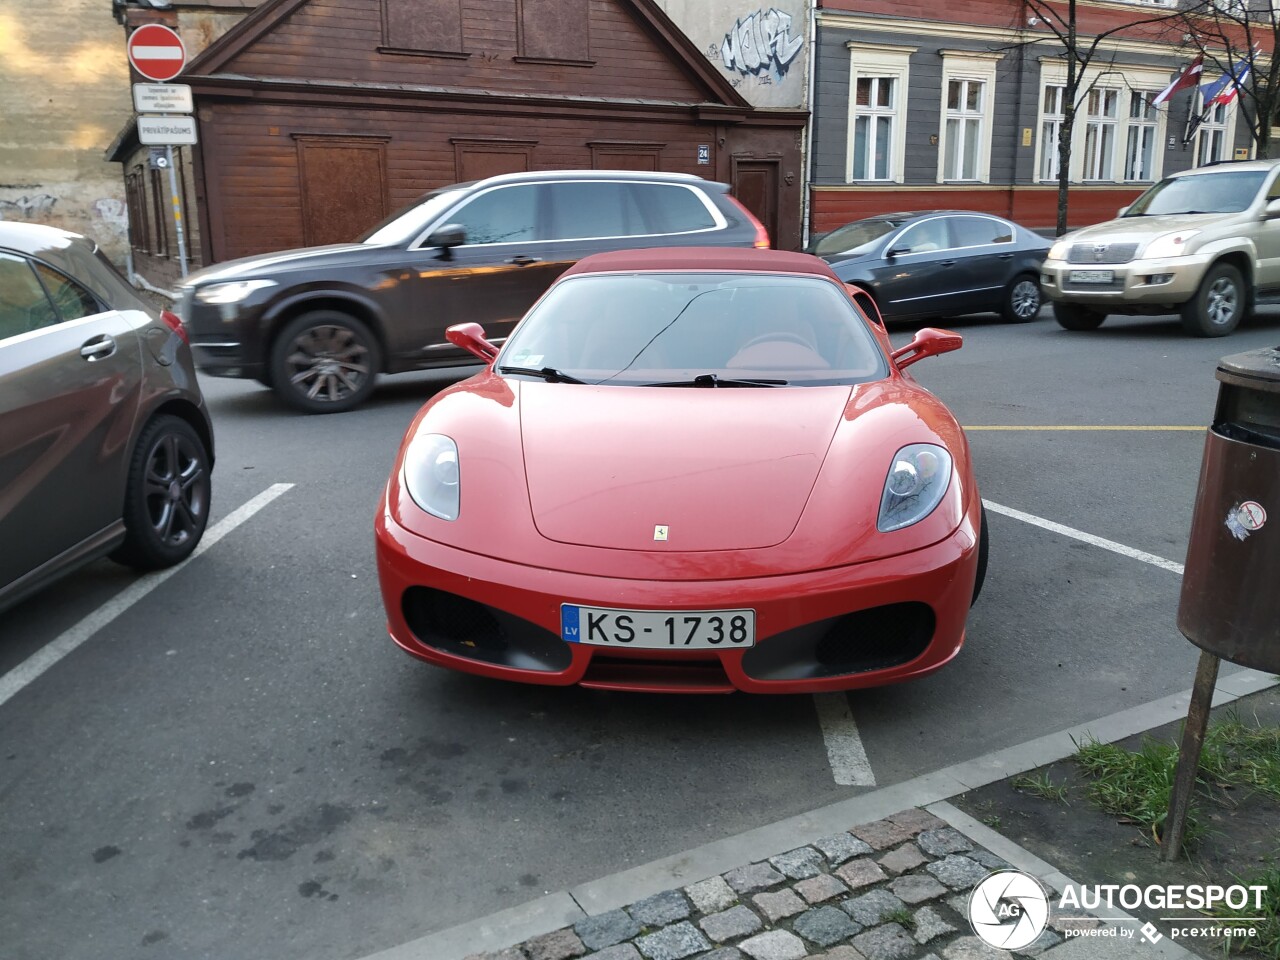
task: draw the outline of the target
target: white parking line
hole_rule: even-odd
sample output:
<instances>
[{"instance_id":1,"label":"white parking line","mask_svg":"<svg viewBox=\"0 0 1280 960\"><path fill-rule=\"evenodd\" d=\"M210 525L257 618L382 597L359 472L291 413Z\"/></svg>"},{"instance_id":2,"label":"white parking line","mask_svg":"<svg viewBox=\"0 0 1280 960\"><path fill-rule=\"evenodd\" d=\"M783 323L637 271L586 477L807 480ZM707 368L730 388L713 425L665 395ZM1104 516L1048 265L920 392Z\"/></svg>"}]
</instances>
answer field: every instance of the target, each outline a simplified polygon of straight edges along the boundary
<instances>
[{"instance_id":1,"label":"white parking line","mask_svg":"<svg viewBox=\"0 0 1280 960\"><path fill-rule=\"evenodd\" d=\"M124 612L271 502L295 485L278 482L233 511L207 530L201 542L188 560L174 567L144 575L100 607L0 678L0 706L7 701Z\"/></svg>"},{"instance_id":2,"label":"white parking line","mask_svg":"<svg viewBox=\"0 0 1280 960\"><path fill-rule=\"evenodd\" d=\"M1179 575L1183 574L1185 566L1170 560L1033 515L984 499L983 504L990 511L1108 550L1117 554L1141 561Z\"/></svg>"},{"instance_id":3,"label":"white parking line","mask_svg":"<svg viewBox=\"0 0 1280 960\"><path fill-rule=\"evenodd\" d=\"M822 730L830 764L836 784L850 786L874 786L876 782L852 714L847 693L833 693L815 694L813 698Z\"/></svg>"}]
</instances>

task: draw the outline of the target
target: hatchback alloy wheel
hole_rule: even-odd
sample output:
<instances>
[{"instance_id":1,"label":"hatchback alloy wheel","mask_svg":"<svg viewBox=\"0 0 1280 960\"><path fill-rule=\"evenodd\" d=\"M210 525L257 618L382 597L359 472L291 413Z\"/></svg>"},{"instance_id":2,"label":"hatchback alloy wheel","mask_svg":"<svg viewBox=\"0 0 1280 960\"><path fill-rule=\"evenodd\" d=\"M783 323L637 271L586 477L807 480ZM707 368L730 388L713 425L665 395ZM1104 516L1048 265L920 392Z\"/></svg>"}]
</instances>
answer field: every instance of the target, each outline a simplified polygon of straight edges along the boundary
<instances>
[{"instance_id":1,"label":"hatchback alloy wheel","mask_svg":"<svg viewBox=\"0 0 1280 960\"><path fill-rule=\"evenodd\" d=\"M203 521L207 506L204 483L205 469L203 453L190 438L176 433L167 433L162 435L149 454L145 476L146 492L146 509L153 529L161 542L172 547L180 546L203 530Z\"/></svg>"},{"instance_id":2,"label":"hatchback alloy wheel","mask_svg":"<svg viewBox=\"0 0 1280 960\"><path fill-rule=\"evenodd\" d=\"M148 424L140 436L131 460L125 496L124 518L126 530L125 540L111 556L118 561L140 569L154 569L176 564L190 555L203 535L209 517L211 464L205 442L190 424L175 415L160 415Z\"/></svg>"}]
</instances>

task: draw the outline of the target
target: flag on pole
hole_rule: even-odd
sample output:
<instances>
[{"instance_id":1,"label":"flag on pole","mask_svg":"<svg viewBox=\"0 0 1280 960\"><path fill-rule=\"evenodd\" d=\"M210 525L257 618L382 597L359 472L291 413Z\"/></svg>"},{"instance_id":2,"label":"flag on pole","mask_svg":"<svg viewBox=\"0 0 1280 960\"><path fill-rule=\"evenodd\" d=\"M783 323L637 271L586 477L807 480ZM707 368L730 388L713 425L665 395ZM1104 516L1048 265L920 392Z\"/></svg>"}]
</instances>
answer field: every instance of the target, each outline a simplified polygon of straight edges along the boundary
<instances>
[{"instance_id":1,"label":"flag on pole","mask_svg":"<svg viewBox=\"0 0 1280 960\"><path fill-rule=\"evenodd\" d=\"M1194 59L1169 85L1152 99L1151 106L1159 106L1180 90L1196 87L1203 72L1204 57L1202 53Z\"/></svg>"},{"instance_id":2,"label":"flag on pole","mask_svg":"<svg viewBox=\"0 0 1280 960\"><path fill-rule=\"evenodd\" d=\"M1224 88L1217 92L1211 102L1215 104L1229 104L1234 100L1241 86L1247 78L1251 70L1251 60L1243 60L1237 63L1233 71L1221 79L1226 82ZM1207 97L1205 102L1210 102Z\"/></svg>"}]
</instances>

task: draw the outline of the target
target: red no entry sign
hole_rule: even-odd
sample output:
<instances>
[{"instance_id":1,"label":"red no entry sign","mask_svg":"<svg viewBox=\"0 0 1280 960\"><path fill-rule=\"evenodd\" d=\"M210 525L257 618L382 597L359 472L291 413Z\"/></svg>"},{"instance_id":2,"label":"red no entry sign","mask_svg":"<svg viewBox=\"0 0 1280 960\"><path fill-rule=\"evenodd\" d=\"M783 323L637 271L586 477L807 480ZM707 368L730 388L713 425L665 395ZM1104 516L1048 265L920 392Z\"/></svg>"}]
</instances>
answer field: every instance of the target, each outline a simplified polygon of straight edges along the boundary
<instances>
[{"instance_id":1,"label":"red no entry sign","mask_svg":"<svg viewBox=\"0 0 1280 960\"><path fill-rule=\"evenodd\" d=\"M186 52L182 41L178 34L170 28L159 24L147 24L135 30L128 39L127 48L129 61L137 72L148 79L158 82L165 82L177 76L185 66Z\"/></svg>"}]
</instances>

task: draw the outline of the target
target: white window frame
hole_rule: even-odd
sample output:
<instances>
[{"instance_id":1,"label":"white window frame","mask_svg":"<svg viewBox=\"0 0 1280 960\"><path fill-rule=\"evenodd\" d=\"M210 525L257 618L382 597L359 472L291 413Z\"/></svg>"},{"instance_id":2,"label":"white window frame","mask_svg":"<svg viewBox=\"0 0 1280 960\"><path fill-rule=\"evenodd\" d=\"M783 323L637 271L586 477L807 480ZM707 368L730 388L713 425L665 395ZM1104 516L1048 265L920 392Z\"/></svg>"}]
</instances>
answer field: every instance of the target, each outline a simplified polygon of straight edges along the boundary
<instances>
[{"instance_id":1,"label":"white window frame","mask_svg":"<svg viewBox=\"0 0 1280 960\"><path fill-rule=\"evenodd\" d=\"M1073 133L1069 182L1077 184L1141 183L1158 181L1162 178L1167 131L1168 109L1158 109L1156 117L1156 128L1150 181L1127 181L1118 175L1124 172L1129 128L1128 95L1132 90L1150 92L1162 90L1169 83L1169 71L1143 66L1109 63L1103 68L1087 70L1081 79L1080 90L1083 96L1078 106ZM1084 180L1086 130L1088 123L1086 115L1088 90L1095 86L1121 89L1116 119L1117 131L1112 164L1112 180ZM1036 129L1041 135L1037 137L1035 161L1036 183L1047 183L1039 177L1044 149L1056 149L1056 144L1044 144L1043 132L1046 115L1044 109L1044 90L1047 85L1066 86L1066 67L1060 58L1042 56Z\"/></svg>"},{"instance_id":2,"label":"white window frame","mask_svg":"<svg viewBox=\"0 0 1280 960\"><path fill-rule=\"evenodd\" d=\"M907 110L911 54L917 51L916 47L877 44L849 41L845 44L850 53L850 71L848 103L845 182L850 183L905 183L905 176ZM857 83L860 78L872 78L887 77L894 80L895 94L893 106L887 114L892 118L888 178L877 180L854 180L854 153L857 110Z\"/></svg>"},{"instance_id":3,"label":"white window frame","mask_svg":"<svg viewBox=\"0 0 1280 960\"><path fill-rule=\"evenodd\" d=\"M939 51L943 59L942 78L940 96L940 116L937 183L962 182L989 183L997 65L1004 54L944 49ZM948 110L948 94L951 81L978 81L983 84L976 177L961 179L947 177L946 162L948 151L948 120L963 115Z\"/></svg>"},{"instance_id":4,"label":"white window frame","mask_svg":"<svg viewBox=\"0 0 1280 960\"><path fill-rule=\"evenodd\" d=\"M1161 140L1159 136L1160 109L1149 107L1150 101L1159 91L1155 89L1133 89L1128 91L1128 111L1123 123L1123 145L1118 145L1118 150L1121 155L1122 168L1120 180L1126 183L1143 183L1154 182L1152 175L1157 167L1159 154L1161 153ZM1142 131L1149 131L1151 142L1151 169L1146 171L1143 177L1133 177L1129 162L1129 143L1136 133L1141 143ZM1133 116L1134 99L1140 96L1145 102L1138 117Z\"/></svg>"},{"instance_id":5,"label":"white window frame","mask_svg":"<svg viewBox=\"0 0 1280 960\"><path fill-rule=\"evenodd\" d=\"M1121 101L1124 88L1108 83L1098 82L1085 91L1083 118L1078 117L1077 122L1083 119L1084 133L1081 160L1081 180L1085 183L1108 183L1117 182L1116 172L1118 147L1121 131ZM1095 98L1100 105L1105 105L1109 98L1113 98L1114 111L1110 114L1090 112L1090 104ZM1111 136L1109 151L1102 148L1102 143L1108 130ZM1093 151L1089 153L1089 135L1096 130L1096 138ZM1099 169L1091 170L1096 160Z\"/></svg>"},{"instance_id":6,"label":"white window frame","mask_svg":"<svg viewBox=\"0 0 1280 960\"><path fill-rule=\"evenodd\" d=\"M1066 93L1064 83L1050 82L1041 83L1039 101L1039 112L1037 129L1039 133L1035 158L1036 181L1042 183L1058 183L1059 169L1058 143L1062 126L1065 121L1065 101ZM1056 113L1047 111L1045 107L1047 91L1051 88L1058 90ZM1047 135L1051 126L1051 135Z\"/></svg>"},{"instance_id":7,"label":"white window frame","mask_svg":"<svg viewBox=\"0 0 1280 960\"><path fill-rule=\"evenodd\" d=\"M1238 95L1231 103L1214 107L1214 114L1220 113L1220 118L1215 118L1211 113L1211 119L1198 125L1194 136L1192 154L1195 166L1200 166L1209 161L1202 159L1201 153L1204 135L1214 133L1222 133L1222 156L1212 157L1208 160L1232 160L1234 155L1236 117L1237 113L1236 107L1239 99ZM1193 101L1198 115L1204 108L1202 91L1197 91Z\"/></svg>"}]
</instances>

